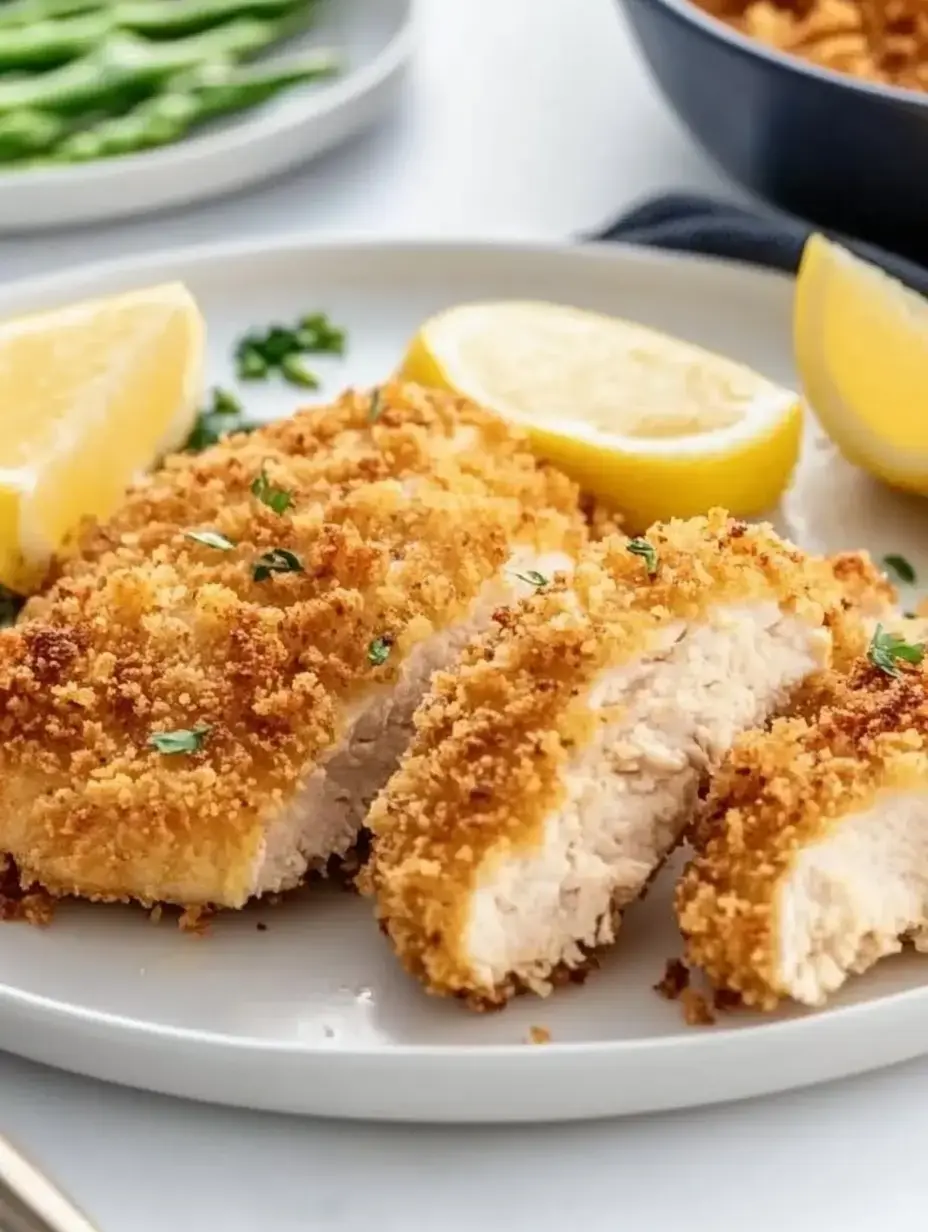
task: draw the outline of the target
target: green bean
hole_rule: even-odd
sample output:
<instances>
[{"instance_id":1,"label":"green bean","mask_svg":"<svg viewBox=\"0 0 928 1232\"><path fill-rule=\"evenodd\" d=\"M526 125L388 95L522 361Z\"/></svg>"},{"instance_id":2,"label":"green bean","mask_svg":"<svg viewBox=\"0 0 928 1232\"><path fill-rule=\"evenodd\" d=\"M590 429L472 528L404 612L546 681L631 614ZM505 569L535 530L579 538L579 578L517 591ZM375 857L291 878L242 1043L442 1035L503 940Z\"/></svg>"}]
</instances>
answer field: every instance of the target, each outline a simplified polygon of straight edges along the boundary
<instances>
[{"instance_id":1,"label":"green bean","mask_svg":"<svg viewBox=\"0 0 928 1232\"><path fill-rule=\"evenodd\" d=\"M97 48L113 28L111 15L101 12L88 14L61 21L47 20L5 31L0 38L0 71L49 69L89 54Z\"/></svg>"},{"instance_id":2,"label":"green bean","mask_svg":"<svg viewBox=\"0 0 928 1232\"><path fill-rule=\"evenodd\" d=\"M199 33L243 19L275 20L301 12L305 15L308 8L307 0L174 0L166 5L163 0L140 0L110 6L66 19L40 20L8 30L0 38L0 72L49 69L90 54L100 47L111 32L121 30L153 41L178 38Z\"/></svg>"},{"instance_id":3,"label":"green bean","mask_svg":"<svg viewBox=\"0 0 928 1232\"><path fill-rule=\"evenodd\" d=\"M40 111L24 110L0 116L0 162L9 162L31 157L48 151L63 138L66 128L64 122L59 118Z\"/></svg>"},{"instance_id":4,"label":"green bean","mask_svg":"<svg viewBox=\"0 0 928 1232\"><path fill-rule=\"evenodd\" d=\"M299 59L249 71L242 70L225 81L202 85L197 93L201 104L201 118L205 120L253 107L266 101L290 86L333 77L340 71L341 60L335 53L322 49Z\"/></svg>"},{"instance_id":5,"label":"green bean","mask_svg":"<svg viewBox=\"0 0 928 1232\"><path fill-rule=\"evenodd\" d=\"M116 21L120 28L152 40L177 38L193 34L243 18L266 20L281 17L295 10L313 8L312 0L300 0L174 0L166 5L163 0L127 0L116 8Z\"/></svg>"},{"instance_id":6,"label":"green bean","mask_svg":"<svg viewBox=\"0 0 928 1232\"><path fill-rule=\"evenodd\" d=\"M103 121L84 130L73 133L53 149L52 157L55 162L84 162L144 150L173 142L183 135L193 123L197 108L193 96L171 95L149 100L122 117Z\"/></svg>"},{"instance_id":7,"label":"green bean","mask_svg":"<svg viewBox=\"0 0 928 1232\"><path fill-rule=\"evenodd\" d=\"M116 0L10 0L0 8L0 28L4 29L30 25L34 23L55 20L112 8Z\"/></svg>"},{"instance_id":8,"label":"green bean","mask_svg":"<svg viewBox=\"0 0 928 1232\"><path fill-rule=\"evenodd\" d=\"M118 112L156 91L176 75L212 61L247 59L275 41L280 34L280 23L241 20L190 38L163 45L153 45L127 35L112 35L92 54L45 74L0 83L0 116L26 107L74 117L82 112L107 113Z\"/></svg>"},{"instance_id":9,"label":"green bean","mask_svg":"<svg viewBox=\"0 0 928 1232\"><path fill-rule=\"evenodd\" d=\"M168 90L142 103L124 116L100 122L64 138L52 151L54 162L77 162L132 153L172 143L188 133L193 127L207 120L253 107L291 86L331 74L337 67L337 60L328 53L321 51L294 61L271 66L220 72L213 66L213 79L194 84L192 75L186 88Z\"/></svg>"}]
</instances>

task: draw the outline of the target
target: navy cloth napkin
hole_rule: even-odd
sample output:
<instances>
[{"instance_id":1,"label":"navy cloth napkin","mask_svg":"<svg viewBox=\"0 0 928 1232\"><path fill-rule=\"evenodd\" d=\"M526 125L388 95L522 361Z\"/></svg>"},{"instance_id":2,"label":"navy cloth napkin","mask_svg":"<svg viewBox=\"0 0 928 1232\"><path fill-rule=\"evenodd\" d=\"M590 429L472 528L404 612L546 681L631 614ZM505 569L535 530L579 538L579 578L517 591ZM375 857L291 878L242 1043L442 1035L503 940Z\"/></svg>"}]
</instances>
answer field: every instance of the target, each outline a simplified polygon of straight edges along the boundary
<instances>
[{"instance_id":1,"label":"navy cloth napkin","mask_svg":"<svg viewBox=\"0 0 928 1232\"><path fill-rule=\"evenodd\" d=\"M813 227L799 219L764 209L756 210L695 195L681 193L662 195L635 207L597 234L586 238L598 241L616 240L653 247L731 259L792 273L797 270L804 244ZM869 244L826 231L827 235L863 258L879 266L924 295L928 295L928 270L902 257Z\"/></svg>"}]
</instances>

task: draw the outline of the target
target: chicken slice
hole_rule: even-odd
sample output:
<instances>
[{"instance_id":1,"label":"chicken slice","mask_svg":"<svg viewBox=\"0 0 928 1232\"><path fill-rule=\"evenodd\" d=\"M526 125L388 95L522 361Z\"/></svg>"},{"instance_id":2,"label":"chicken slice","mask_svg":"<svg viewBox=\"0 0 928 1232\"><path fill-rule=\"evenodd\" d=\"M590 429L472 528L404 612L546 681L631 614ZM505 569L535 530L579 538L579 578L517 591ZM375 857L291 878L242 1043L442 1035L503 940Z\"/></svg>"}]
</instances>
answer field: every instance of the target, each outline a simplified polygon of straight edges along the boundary
<instances>
[{"instance_id":1,"label":"chicken slice","mask_svg":"<svg viewBox=\"0 0 928 1232\"><path fill-rule=\"evenodd\" d=\"M370 801L388 777L411 733L411 715L435 668L449 662L498 604L533 589L527 570L568 566L585 538L575 489L564 477L534 460L521 436L466 401L398 384L232 439L195 458L177 458L141 485L109 523L92 528L46 592L30 601L18 626L0 632L0 850L13 858L23 880L60 894L239 907L250 897L291 887L311 868L351 847ZM206 528L220 541L190 538Z\"/></svg>"},{"instance_id":2,"label":"chicken slice","mask_svg":"<svg viewBox=\"0 0 928 1232\"><path fill-rule=\"evenodd\" d=\"M683 874L676 892L676 913L691 961L704 969L715 986L736 992L746 1005L770 1010L784 997L812 1006L820 1005L854 973L861 973L883 956L899 951L908 936L919 949L928 950L928 676L900 665L894 678L862 659L844 681L833 681L833 694L817 718L779 719L768 732L744 735L717 777L693 838L698 853Z\"/></svg>"},{"instance_id":3,"label":"chicken slice","mask_svg":"<svg viewBox=\"0 0 928 1232\"><path fill-rule=\"evenodd\" d=\"M845 611L841 585L825 561L809 559L766 527L749 527L716 510L708 517L654 527L644 543L616 537L588 547L571 581L561 578L512 611L497 614L498 627L467 651L456 671L438 674L416 718L417 736L367 820L375 838L368 882L384 929L406 967L434 993L460 995L477 1008L499 1004L524 987L545 994L554 980L587 967L591 951L614 940L620 912L637 898L681 836L706 775L742 729L764 722L800 682L829 665L834 639L857 634L853 614ZM636 553L653 547L654 559Z\"/></svg>"}]
</instances>

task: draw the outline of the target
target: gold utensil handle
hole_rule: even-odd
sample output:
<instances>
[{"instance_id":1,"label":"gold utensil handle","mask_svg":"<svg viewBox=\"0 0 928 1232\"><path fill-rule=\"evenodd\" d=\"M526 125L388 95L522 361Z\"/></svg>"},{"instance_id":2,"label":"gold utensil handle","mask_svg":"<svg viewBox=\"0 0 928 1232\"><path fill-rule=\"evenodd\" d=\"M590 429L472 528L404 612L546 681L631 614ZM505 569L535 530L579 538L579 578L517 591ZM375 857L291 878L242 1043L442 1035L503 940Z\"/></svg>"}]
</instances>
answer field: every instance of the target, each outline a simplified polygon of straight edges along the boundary
<instances>
[{"instance_id":1,"label":"gold utensil handle","mask_svg":"<svg viewBox=\"0 0 928 1232\"><path fill-rule=\"evenodd\" d=\"M99 1232L52 1183L16 1150L8 1140L0 1134L0 1232Z\"/></svg>"}]
</instances>

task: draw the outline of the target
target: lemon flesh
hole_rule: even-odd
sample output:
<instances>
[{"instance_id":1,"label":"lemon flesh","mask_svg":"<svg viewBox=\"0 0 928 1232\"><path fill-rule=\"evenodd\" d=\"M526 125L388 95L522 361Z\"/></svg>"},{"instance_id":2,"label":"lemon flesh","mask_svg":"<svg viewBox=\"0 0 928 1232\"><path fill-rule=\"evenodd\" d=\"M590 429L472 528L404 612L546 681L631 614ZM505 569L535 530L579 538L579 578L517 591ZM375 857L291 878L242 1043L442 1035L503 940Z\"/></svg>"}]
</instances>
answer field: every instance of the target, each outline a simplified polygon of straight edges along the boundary
<instances>
[{"instance_id":1,"label":"lemon flesh","mask_svg":"<svg viewBox=\"0 0 928 1232\"><path fill-rule=\"evenodd\" d=\"M535 449L574 477L581 485L623 511L633 527L674 516L693 516L719 504L744 517L773 508L796 466L801 433L801 413L796 396L737 363L630 322L572 308L540 302L496 302L455 307L427 321L411 343L401 367L403 378L466 395L527 428Z\"/></svg>"},{"instance_id":2,"label":"lemon flesh","mask_svg":"<svg viewBox=\"0 0 928 1232\"><path fill-rule=\"evenodd\" d=\"M195 418L201 389L205 330L201 314L186 288L171 284L77 305L0 324L0 584L25 594L39 582L51 556L59 551L83 519L111 514L135 476L149 467L161 454L182 444Z\"/></svg>"},{"instance_id":3,"label":"lemon flesh","mask_svg":"<svg viewBox=\"0 0 928 1232\"><path fill-rule=\"evenodd\" d=\"M797 366L807 401L830 438L849 460L892 486L928 495L928 303L877 268L816 234L806 243L797 280L794 319L794 340Z\"/></svg>"}]
</instances>

